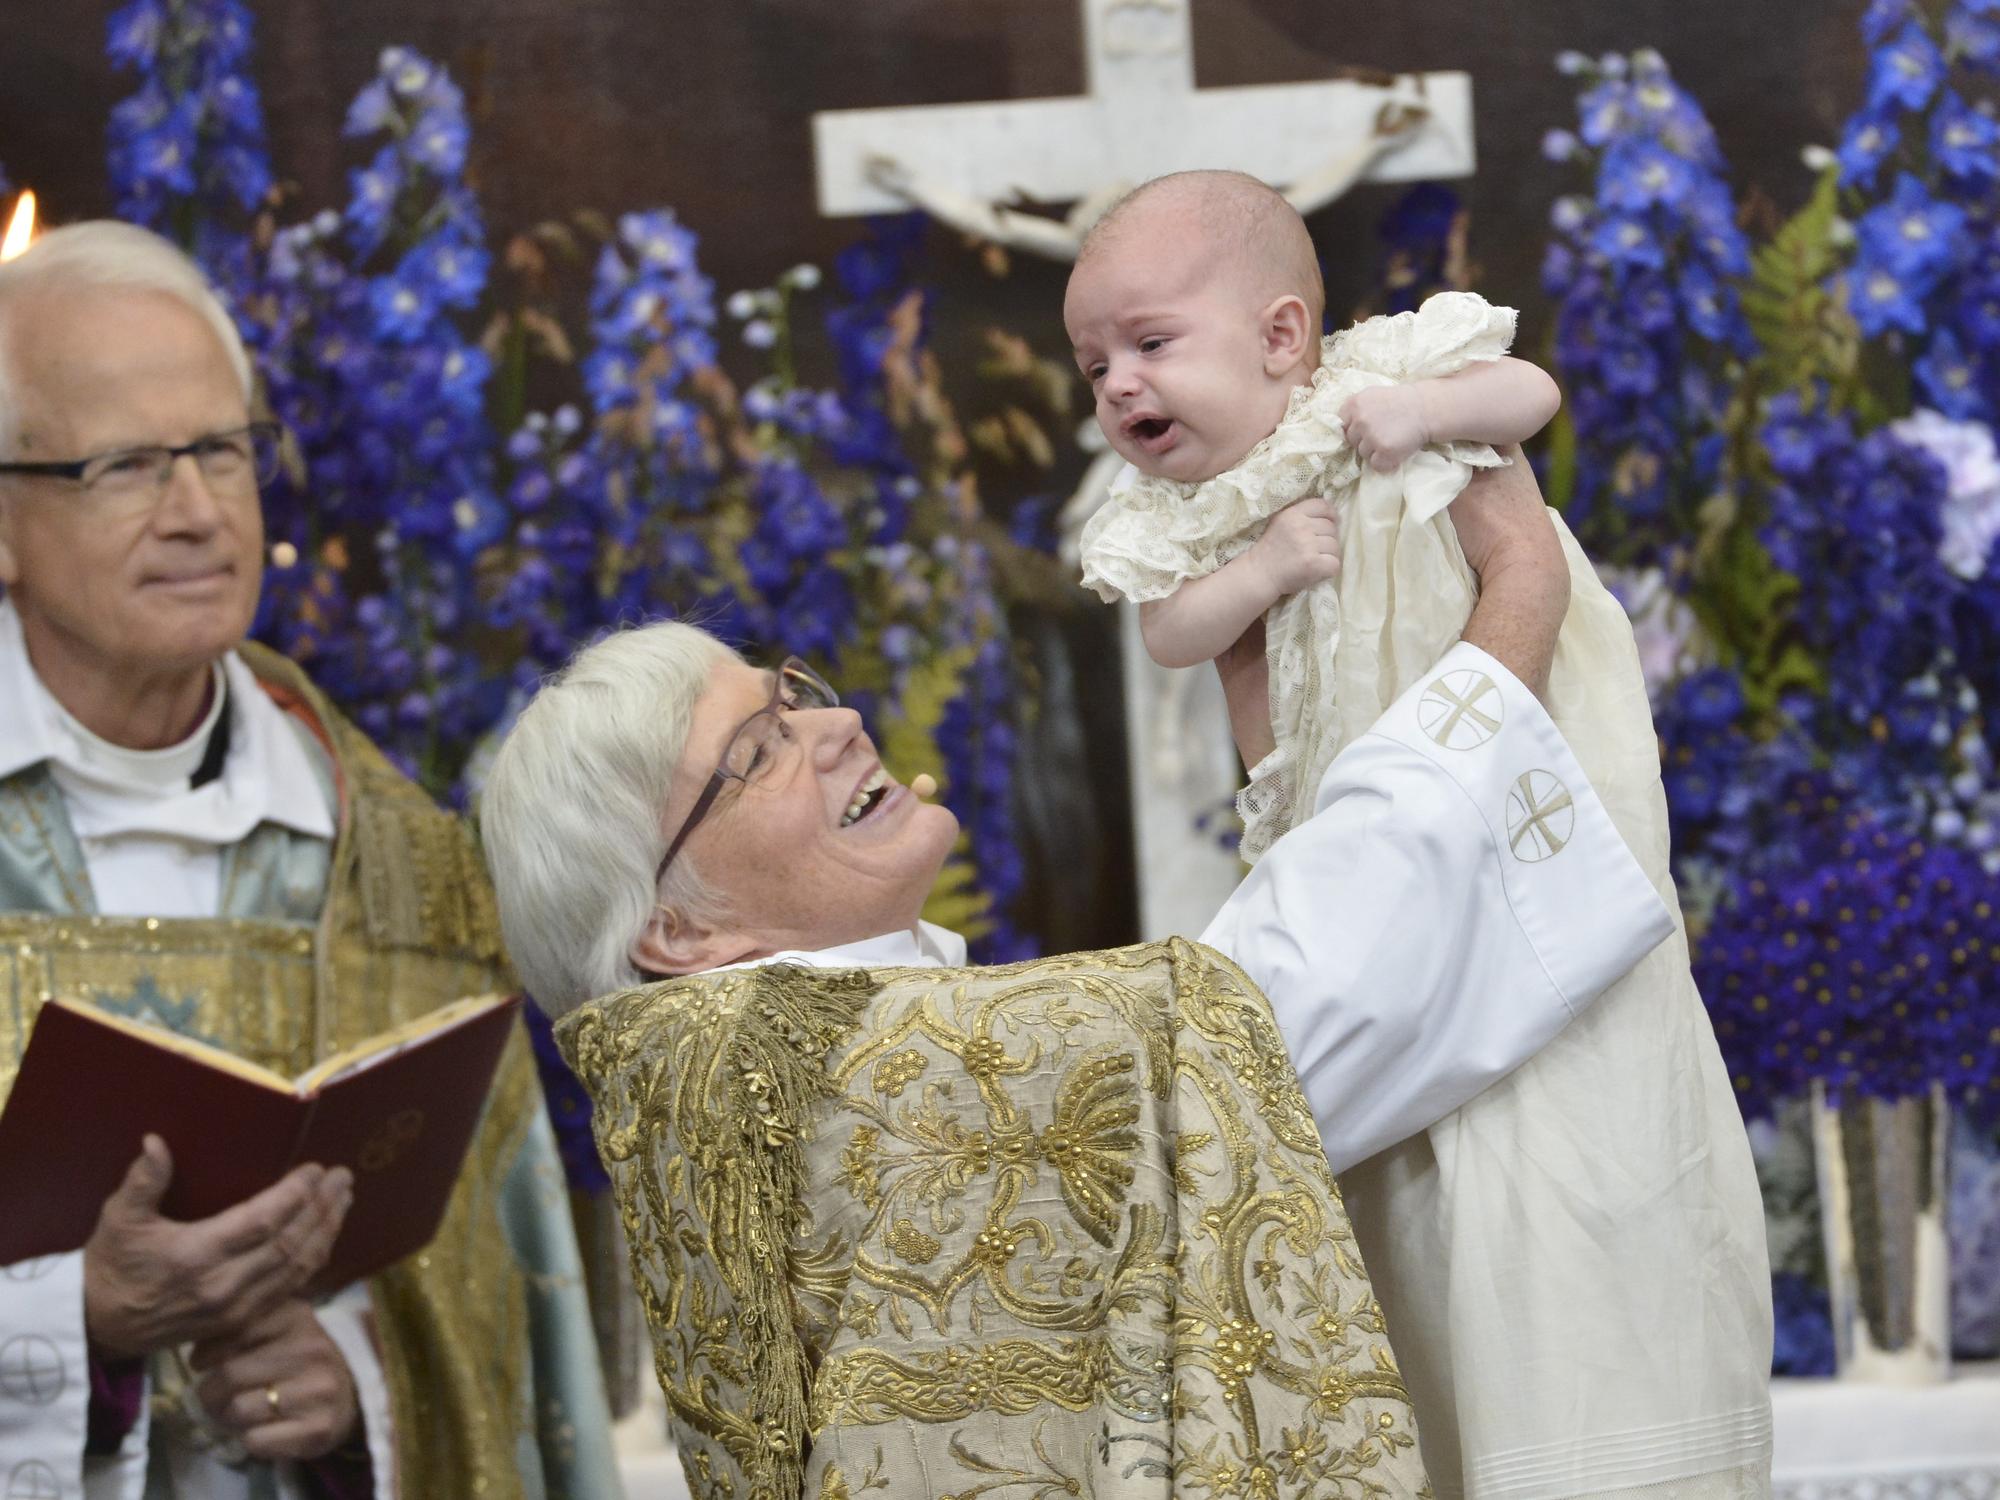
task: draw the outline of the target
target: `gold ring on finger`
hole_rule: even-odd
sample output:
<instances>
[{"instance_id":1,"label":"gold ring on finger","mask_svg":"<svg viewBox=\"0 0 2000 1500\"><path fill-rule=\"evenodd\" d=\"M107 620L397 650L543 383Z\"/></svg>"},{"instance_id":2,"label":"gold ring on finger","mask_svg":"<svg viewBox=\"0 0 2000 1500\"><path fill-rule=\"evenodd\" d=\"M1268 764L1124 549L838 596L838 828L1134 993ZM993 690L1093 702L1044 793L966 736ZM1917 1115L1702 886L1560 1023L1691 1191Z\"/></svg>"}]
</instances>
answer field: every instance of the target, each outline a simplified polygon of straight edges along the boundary
<instances>
[{"instance_id":1,"label":"gold ring on finger","mask_svg":"<svg viewBox=\"0 0 2000 1500\"><path fill-rule=\"evenodd\" d=\"M264 1392L270 1418L277 1419L282 1415L282 1405L280 1392L275 1385L268 1386Z\"/></svg>"}]
</instances>

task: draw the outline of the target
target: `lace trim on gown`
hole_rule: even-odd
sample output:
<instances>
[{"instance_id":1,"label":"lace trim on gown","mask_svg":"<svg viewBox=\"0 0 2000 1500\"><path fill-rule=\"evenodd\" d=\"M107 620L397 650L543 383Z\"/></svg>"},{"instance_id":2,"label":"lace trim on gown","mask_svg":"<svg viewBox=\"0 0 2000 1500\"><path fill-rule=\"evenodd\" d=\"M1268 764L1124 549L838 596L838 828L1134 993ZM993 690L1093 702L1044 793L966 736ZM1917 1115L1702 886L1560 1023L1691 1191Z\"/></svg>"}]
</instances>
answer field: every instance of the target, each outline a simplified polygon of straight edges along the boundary
<instances>
[{"instance_id":1,"label":"lace trim on gown","mask_svg":"<svg viewBox=\"0 0 2000 1500\"><path fill-rule=\"evenodd\" d=\"M1444 443L1415 454L1394 476L1367 475L1346 440L1338 412L1363 388L1442 376L1507 353L1518 315L1470 293L1447 292L1432 297L1417 311L1369 319L1323 341L1321 361L1310 382L1293 389L1280 425L1232 469L1196 484L1127 471L1112 495L1086 525L1082 538L1083 582L1108 601L1122 597L1143 602L1168 596L1184 582L1211 573L1252 546L1273 514L1303 497L1318 495L1335 502L1353 530L1358 496L1367 491L1381 510L1386 491L1392 523L1430 521L1463 489L1474 469L1504 463L1489 445ZM1242 855L1253 862L1310 807L1312 791L1339 737L1333 654L1338 644L1343 581L1335 580L1276 603L1266 618L1273 729L1279 750L1258 763L1236 804L1245 826Z\"/></svg>"}]
</instances>

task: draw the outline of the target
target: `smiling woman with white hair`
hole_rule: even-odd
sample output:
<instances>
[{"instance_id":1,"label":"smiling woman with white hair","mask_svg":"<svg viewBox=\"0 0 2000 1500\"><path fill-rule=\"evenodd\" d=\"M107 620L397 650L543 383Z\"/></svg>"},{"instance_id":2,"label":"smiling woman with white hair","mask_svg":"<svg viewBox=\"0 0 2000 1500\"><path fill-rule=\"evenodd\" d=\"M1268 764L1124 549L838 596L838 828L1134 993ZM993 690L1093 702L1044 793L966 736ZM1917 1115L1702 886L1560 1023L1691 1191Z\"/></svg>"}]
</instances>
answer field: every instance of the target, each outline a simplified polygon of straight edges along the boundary
<instances>
[{"instance_id":1,"label":"smiling woman with white hair","mask_svg":"<svg viewBox=\"0 0 2000 1500\"><path fill-rule=\"evenodd\" d=\"M650 625L589 646L523 712L495 761L481 811L507 939L594 1101L594 1129L621 1206L670 1416L692 1487L703 1496L935 1496L1008 1475L1070 1492L1160 1496L1229 1488L1220 1466L1291 1474L1303 1493L1365 1473L1371 1494L1420 1493L1410 1410L1358 1261L1330 1174L1438 1120L1532 1054L1673 928L1539 702L1567 598L1565 565L1531 479L1520 464L1478 478L1454 508L1462 544L1485 589L1462 642L1325 775L1312 817L1259 862L1201 938L987 969L966 965L964 942L919 915L958 830L954 816L889 777L858 717L800 661L762 671L684 625ZM1517 859L1504 832L1508 791L1530 767L1561 779L1574 798L1561 859ZM1476 744L1438 740L1426 699L1447 690L1480 704L1493 730ZM1238 724L1268 725L1256 641L1231 667Z\"/></svg>"},{"instance_id":2,"label":"smiling woman with white hair","mask_svg":"<svg viewBox=\"0 0 2000 1500\"><path fill-rule=\"evenodd\" d=\"M741 659L714 637L694 627L672 623L611 635L573 661L535 696L509 734L480 797L482 824L498 901L519 972L531 994L552 1014L563 1014L589 998L640 983L645 976L633 957L633 940L659 908L695 922L719 916L718 901L689 856L654 881L660 854L657 831L663 790L670 785L688 739L694 705L715 669Z\"/></svg>"}]
</instances>

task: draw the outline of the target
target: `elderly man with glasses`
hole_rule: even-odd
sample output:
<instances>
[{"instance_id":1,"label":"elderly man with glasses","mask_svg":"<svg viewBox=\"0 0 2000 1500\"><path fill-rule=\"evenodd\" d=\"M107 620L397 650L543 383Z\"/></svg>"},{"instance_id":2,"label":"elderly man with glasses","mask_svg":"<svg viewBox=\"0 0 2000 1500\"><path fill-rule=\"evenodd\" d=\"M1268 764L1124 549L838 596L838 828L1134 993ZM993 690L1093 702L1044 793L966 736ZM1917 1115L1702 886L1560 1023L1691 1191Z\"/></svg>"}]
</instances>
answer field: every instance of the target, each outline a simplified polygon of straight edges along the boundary
<instances>
[{"instance_id":1,"label":"elderly man with glasses","mask_svg":"<svg viewBox=\"0 0 2000 1500\"><path fill-rule=\"evenodd\" d=\"M856 714L796 658L761 671L700 630L674 622L623 632L586 649L528 705L497 756L480 809L509 951L593 1097L596 1138L618 1195L677 1447L699 1497L1241 1496L1414 1495L1425 1491L1407 1396L1330 1174L1430 1126L1526 1059L1674 929L1540 702L1568 594L1567 571L1532 479L1521 464L1476 479L1454 513L1483 594L1461 642L1326 773L1312 817L1257 864L1197 943L1180 940L989 969L967 965L965 942L919 917L959 829L950 811L889 775ZM1246 759L1269 748L1261 642L1245 641L1224 671Z\"/></svg>"},{"instance_id":2,"label":"elderly man with glasses","mask_svg":"<svg viewBox=\"0 0 2000 1500\"><path fill-rule=\"evenodd\" d=\"M95 222L55 231L0 271L0 962L0 1100L4 1100L41 1001L62 992L227 1048L285 1075L460 995L510 986L488 889L465 830L390 767L289 662L244 641L259 599L264 543L258 488L276 469L276 429L250 418L251 371L241 338L196 266L164 240L127 225ZM213 1219L178 1223L158 1211L176 1165L165 1142L149 1137L81 1251L0 1268L0 1490L88 1498L616 1496L602 1385L558 1161L525 1040L512 1042L439 1236L426 1251L367 1283L306 1300L356 1189L346 1172L308 1165Z\"/></svg>"}]
</instances>

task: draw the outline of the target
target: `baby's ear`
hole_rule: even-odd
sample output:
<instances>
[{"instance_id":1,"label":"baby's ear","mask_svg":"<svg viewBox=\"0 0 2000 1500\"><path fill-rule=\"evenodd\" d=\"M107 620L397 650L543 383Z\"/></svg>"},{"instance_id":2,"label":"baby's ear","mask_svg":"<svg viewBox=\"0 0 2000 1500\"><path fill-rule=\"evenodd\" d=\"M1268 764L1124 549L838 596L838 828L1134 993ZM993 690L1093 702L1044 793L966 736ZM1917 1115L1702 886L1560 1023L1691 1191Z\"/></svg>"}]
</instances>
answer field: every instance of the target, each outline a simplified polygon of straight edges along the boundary
<instances>
[{"instance_id":1,"label":"baby's ear","mask_svg":"<svg viewBox=\"0 0 2000 1500\"><path fill-rule=\"evenodd\" d=\"M1311 343L1318 335L1304 300L1293 293L1272 300L1260 313L1259 326L1267 374L1275 377L1287 374L1303 361L1307 361Z\"/></svg>"}]
</instances>

